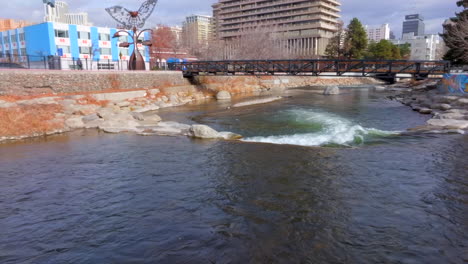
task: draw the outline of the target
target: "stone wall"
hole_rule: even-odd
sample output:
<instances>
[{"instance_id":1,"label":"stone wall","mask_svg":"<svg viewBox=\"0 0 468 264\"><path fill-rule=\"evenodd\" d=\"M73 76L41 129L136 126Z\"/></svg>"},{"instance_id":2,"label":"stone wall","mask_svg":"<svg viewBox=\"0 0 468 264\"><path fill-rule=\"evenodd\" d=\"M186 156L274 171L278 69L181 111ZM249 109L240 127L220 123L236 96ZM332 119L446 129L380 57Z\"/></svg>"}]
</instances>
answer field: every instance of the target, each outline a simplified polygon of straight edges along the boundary
<instances>
[{"instance_id":1,"label":"stone wall","mask_svg":"<svg viewBox=\"0 0 468 264\"><path fill-rule=\"evenodd\" d=\"M338 85L336 86L347 85L364 85L380 84L383 83L373 78L349 77L326 77L304 76L196 76L191 82L204 90L216 92L224 90L233 94L248 93L259 91L275 89L283 89L310 86L325 86Z\"/></svg>"},{"instance_id":2,"label":"stone wall","mask_svg":"<svg viewBox=\"0 0 468 264\"><path fill-rule=\"evenodd\" d=\"M118 90L151 89L165 88L190 85L189 81L182 77L182 73L169 71L163 72L110 72L104 71L100 72L80 71L45 71L23 70L6 70L0 72L0 95L29 95L52 94L95 92Z\"/></svg>"},{"instance_id":3,"label":"stone wall","mask_svg":"<svg viewBox=\"0 0 468 264\"><path fill-rule=\"evenodd\" d=\"M190 80L183 77L181 72L166 71L162 72L155 71L147 72L118 72L60 71L6 70L0 72L0 96L4 95L27 96L92 92L111 92L125 90L140 90L159 89L163 92L174 93L196 89L214 93L223 90L228 91L233 94L254 92L266 89L281 89L304 86L374 84L378 83L375 79L369 78L341 77L287 76L198 76Z\"/></svg>"}]
</instances>

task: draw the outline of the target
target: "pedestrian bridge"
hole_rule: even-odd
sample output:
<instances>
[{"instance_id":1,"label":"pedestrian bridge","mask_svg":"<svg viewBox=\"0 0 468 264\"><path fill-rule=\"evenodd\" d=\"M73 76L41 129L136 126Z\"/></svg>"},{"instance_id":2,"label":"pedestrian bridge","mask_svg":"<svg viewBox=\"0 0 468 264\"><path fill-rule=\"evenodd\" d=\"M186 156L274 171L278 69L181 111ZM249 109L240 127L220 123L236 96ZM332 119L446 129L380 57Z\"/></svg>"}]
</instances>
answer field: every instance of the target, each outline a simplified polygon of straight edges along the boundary
<instances>
[{"instance_id":1,"label":"pedestrian bridge","mask_svg":"<svg viewBox=\"0 0 468 264\"><path fill-rule=\"evenodd\" d=\"M200 61L180 63L169 65L174 70L182 70L185 77L190 77L203 74L226 75L301 75L324 76L367 77L377 77L385 79L406 78L426 79L427 78L442 78L443 74L450 72L450 62L446 61L418 61L396 60L303 60L240 60L218 61Z\"/></svg>"}]
</instances>

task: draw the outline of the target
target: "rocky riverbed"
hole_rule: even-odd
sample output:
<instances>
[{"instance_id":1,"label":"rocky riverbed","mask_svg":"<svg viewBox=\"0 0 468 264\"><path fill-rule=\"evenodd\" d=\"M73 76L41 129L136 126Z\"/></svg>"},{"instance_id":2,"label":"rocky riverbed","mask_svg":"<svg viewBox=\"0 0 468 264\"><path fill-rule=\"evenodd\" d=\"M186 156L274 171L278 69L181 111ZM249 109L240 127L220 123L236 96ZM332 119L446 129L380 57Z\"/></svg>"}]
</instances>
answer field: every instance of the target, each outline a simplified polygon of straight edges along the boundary
<instances>
[{"instance_id":1,"label":"rocky riverbed","mask_svg":"<svg viewBox=\"0 0 468 264\"><path fill-rule=\"evenodd\" d=\"M427 123L417 127L409 129L408 132L413 133L421 132L422 133L458 133L465 134L468 130L468 97L461 95L441 93L437 88L437 81L430 81L413 86L409 84L404 85L398 84L386 87L377 87L376 90L387 91L396 91L398 94L394 96L390 96L390 98L396 100L422 114L433 116Z\"/></svg>"}]
</instances>

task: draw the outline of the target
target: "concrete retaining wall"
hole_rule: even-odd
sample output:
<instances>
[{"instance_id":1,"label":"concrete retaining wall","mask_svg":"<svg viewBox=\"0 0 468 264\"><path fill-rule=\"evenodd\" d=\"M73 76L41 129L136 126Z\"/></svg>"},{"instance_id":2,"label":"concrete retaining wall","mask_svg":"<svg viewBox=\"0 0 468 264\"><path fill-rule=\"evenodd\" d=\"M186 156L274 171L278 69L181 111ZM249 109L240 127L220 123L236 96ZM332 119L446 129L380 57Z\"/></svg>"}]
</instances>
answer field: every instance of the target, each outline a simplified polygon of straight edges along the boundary
<instances>
[{"instance_id":1,"label":"concrete retaining wall","mask_svg":"<svg viewBox=\"0 0 468 264\"><path fill-rule=\"evenodd\" d=\"M372 78L342 77L287 76L197 76L190 80L183 77L181 72L168 71L132 72L61 71L12 70L0 71L0 96L10 95L19 96L55 95L59 94L117 92L128 90L144 90L159 89L162 94L170 95L182 92L191 93L200 92L213 95L222 90L227 91L233 94L248 93L274 89L282 89L305 86L375 84L379 82Z\"/></svg>"},{"instance_id":2,"label":"concrete retaining wall","mask_svg":"<svg viewBox=\"0 0 468 264\"><path fill-rule=\"evenodd\" d=\"M468 95L468 74L445 74L444 77L438 87L441 92L460 94L463 94Z\"/></svg>"},{"instance_id":3,"label":"concrete retaining wall","mask_svg":"<svg viewBox=\"0 0 468 264\"><path fill-rule=\"evenodd\" d=\"M24 70L5 70L0 72L0 95L29 95L52 94L70 93L93 92L98 92L116 90L149 89L191 85L187 79L183 78L181 72L172 72L168 71L164 72L105 72L77 71L46 71Z\"/></svg>"}]
</instances>

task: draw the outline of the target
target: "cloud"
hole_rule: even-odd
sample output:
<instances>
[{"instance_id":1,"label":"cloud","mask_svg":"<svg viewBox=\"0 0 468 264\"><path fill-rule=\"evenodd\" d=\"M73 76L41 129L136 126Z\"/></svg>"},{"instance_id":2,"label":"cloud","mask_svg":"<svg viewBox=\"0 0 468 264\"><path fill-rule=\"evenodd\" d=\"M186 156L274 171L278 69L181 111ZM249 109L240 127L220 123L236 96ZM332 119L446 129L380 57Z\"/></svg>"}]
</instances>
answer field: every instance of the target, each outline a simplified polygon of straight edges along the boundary
<instances>
[{"instance_id":1,"label":"cloud","mask_svg":"<svg viewBox=\"0 0 468 264\"><path fill-rule=\"evenodd\" d=\"M346 24L351 18L356 17L360 19L364 24L371 25L379 25L385 23L390 23L392 29L397 36L401 35L401 29L403 20L405 15L417 13L422 14L426 19L426 25L427 33L439 33L442 29L442 24L445 19L452 16L458 10L455 4L455 0L393 0L389 1L375 0L341 0L342 4L342 17ZM201 14L210 15L212 12L211 6L217 0L159 0L155 11L152 16L148 19L146 26L149 27L159 24L176 25L180 25L187 16L193 14ZM121 5L130 9L137 10L144 0L103 0L99 1L83 0L68 0L71 12L85 11L89 13L90 20L97 26L103 26L114 27L117 23L105 12L104 8L116 5ZM29 20L35 22L42 22L44 14L42 0L23 0L21 1L4 1L0 10L0 17Z\"/></svg>"}]
</instances>

